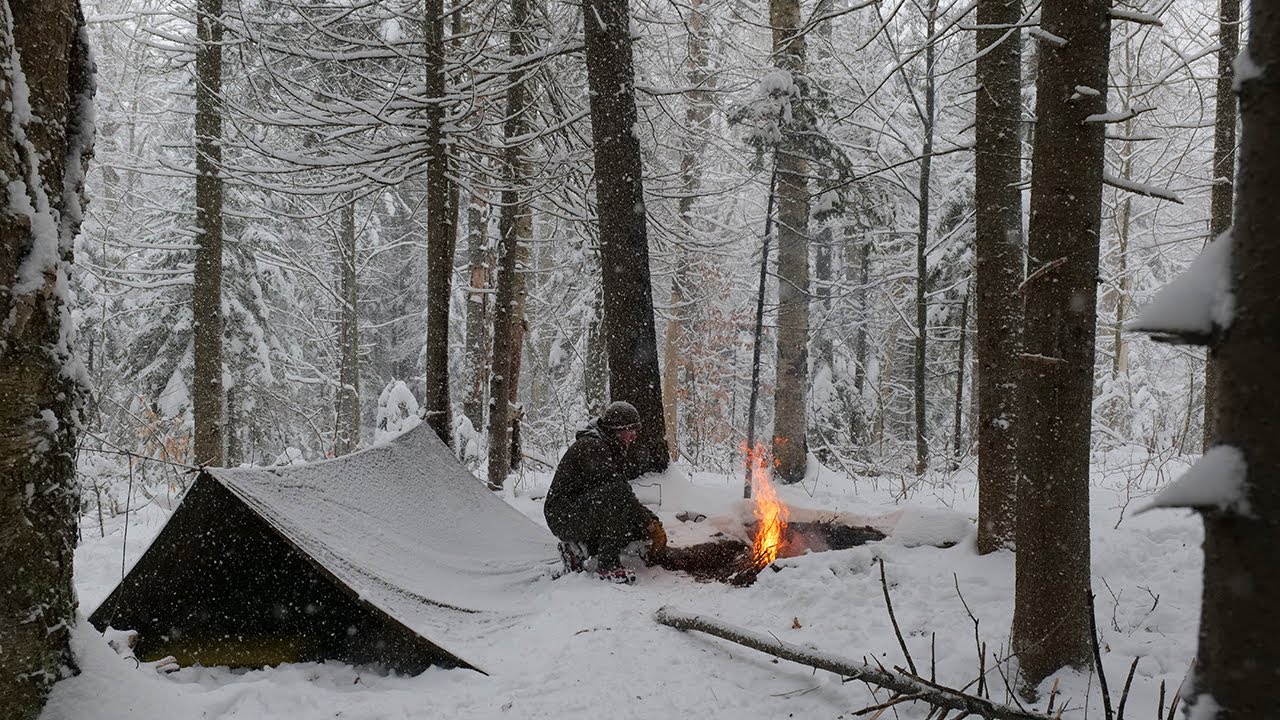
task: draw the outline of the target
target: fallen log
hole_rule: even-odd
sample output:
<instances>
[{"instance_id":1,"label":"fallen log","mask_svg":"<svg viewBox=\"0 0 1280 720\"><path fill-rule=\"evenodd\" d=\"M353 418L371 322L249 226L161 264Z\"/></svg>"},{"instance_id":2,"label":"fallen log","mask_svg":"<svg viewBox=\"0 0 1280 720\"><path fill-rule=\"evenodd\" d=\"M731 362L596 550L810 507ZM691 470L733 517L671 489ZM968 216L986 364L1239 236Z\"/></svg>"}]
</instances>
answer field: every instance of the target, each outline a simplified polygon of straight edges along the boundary
<instances>
[{"instance_id":1,"label":"fallen log","mask_svg":"<svg viewBox=\"0 0 1280 720\"><path fill-rule=\"evenodd\" d=\"M708 618L663 607L655 615L656 622L681 630L696 630L773 656L837 674L844 678L858 680L882 687L934 707L957 711L995 720L1054 720L1053 716L995 702L935 683L900 669L889 670L878 666L842 659L811 648L802 647Z\"/></svg>"}]
</instances>

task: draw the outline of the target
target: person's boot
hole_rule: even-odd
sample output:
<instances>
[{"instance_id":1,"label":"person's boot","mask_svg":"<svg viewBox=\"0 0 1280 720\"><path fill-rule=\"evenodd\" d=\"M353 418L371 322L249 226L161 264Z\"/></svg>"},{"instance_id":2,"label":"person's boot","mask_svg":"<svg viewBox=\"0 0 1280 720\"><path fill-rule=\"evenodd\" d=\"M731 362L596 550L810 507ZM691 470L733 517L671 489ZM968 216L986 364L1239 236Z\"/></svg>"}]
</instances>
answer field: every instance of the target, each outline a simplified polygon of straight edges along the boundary
<instances>
[{"instance_id":1,"label":"person's boot","mask_svg":"<svg viewBox=\"0 0 1280 720\"><path fill-rule=\"evenodd\" d=\"M634 584L636 581L635 571L619 566L607 569L603 568L597 570L597 576L602 580L616 584Z\"/></svg>"},{"instance_id":2,"label":"person's boot","mask_svg":"<svg viewBox=\"0 0 1280 720\"><path fill-rule=\"evenodd\" d=\"M585 571L585 563L587 556L583 549L579 543L562 541L558 545L559 554L563 564L565 574L581 572Z\"/></svg>"}]
</instances>

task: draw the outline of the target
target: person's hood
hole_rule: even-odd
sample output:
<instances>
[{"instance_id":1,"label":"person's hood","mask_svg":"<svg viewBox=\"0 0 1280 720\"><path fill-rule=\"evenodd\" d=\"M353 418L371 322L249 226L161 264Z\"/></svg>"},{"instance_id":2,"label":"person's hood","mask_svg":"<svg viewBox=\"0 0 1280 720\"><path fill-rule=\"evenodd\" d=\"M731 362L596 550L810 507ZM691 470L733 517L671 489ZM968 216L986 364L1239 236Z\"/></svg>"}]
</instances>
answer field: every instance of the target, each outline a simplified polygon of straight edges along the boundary
<instances>
[{"instance_id":1,"label":"person's hood","mask_svg":"<svg viewBox=\"0 0 1280 720\"><path fill-rule=\"evenodd\" d=\"M590 421L587 426L576 433L575 439L581 439L588 436L598 438L606 442L613 443L613 434L599 426L599 418L595 418Z\"/></svg>"},{"instance_id":2,"label":"person's hood","mask_svg":"<svg viewBox=\"0 0 1280 720\"><path fill-rule=\"evenodd\" d=\"M576 432L575 439L581 439L588 436L598 437L602 439L607 439L598 424L598 418L590 421L587 426L581 429Z\"/></svg>"}]
</instances>

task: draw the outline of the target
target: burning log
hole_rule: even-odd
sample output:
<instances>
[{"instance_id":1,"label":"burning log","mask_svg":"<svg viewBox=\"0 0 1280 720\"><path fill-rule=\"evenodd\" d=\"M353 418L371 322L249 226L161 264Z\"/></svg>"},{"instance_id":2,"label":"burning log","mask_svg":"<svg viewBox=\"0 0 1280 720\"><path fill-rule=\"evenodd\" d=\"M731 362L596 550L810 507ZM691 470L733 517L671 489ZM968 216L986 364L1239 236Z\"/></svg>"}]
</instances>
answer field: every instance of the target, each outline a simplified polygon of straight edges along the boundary
<instances>
[{"instance_id":1,"label":"burning log","mask_svg":"<svg viewBox=\"0 0 1280 720\"><path fill-rule=\"evenodd\" d=\"M717 581L737 585L749 584L754 581L758 569L753 561L750 548L744 541L723 537L712 541L684 547L669 546L657 563L665 569L685 572L702 582Z\"/></svg>"},{"instance_id":2,"label":"burning log","mask_svg":"<svg viewBox=\"0 0 1280 720\"><path fill-rule=\"evenodd\" d=\"M811 648L802 647L701 616L684 613L663 606L656 614L655 621L683 631L696 630L783 659L835 673L846 679L859 680L888 689L903 697L926 703L931 706L997 720L1052 720L1053 716L998 703L932 682L900 668L890 669L842 659Z\"/></svg>"},{"instance_id":3,"label":"burning log","mask_svg":"<svg viewBox=\"0 0 1280 720\"><path fill-rule=\"evenodd\" d=\"M851 526L832 521L790 522L780 532L777 540L773 542L773 557L766 560L756 548L759 544L748 545L745 541L723 535L706 542L685 546L668 546L663 557L658 559L658 564L668 570L685 572L701 581L717 581L745 587L754 582L760 571L767 567L780 568L772 563L774 559L800 556L808 552L845 549L884 539L885 533L869 526ZM761 536L760 523L754 523L745 527L748 537L757 538Z\"/></svg>"},{"instance_id":4,"label":"burning log","mask_svg":"<svg viewBox=\"0 0 1280 720\"><path fill-rule=\"evenodd\" d=\"M665 569L684 571L703 581L715 580L741 586L752 584L761 570L772 565L777 558L798 556L807 552L842 549L885 538L885 533L869 526L854 526L836 521L835 515L825 521L809 512L809 521L793 522L791 509L779 498L771 481L773 463L764 444L744 448L751 490L750 501L744 501L739 518L721 517L709 523L722 529L711 541L685 546L668 546L664 556L656 560ZM676 516L683 522L707 520L706 515L685 511ZM753 520L750 524L742 521L748 509Z\"/></svg>"}]
</instances>

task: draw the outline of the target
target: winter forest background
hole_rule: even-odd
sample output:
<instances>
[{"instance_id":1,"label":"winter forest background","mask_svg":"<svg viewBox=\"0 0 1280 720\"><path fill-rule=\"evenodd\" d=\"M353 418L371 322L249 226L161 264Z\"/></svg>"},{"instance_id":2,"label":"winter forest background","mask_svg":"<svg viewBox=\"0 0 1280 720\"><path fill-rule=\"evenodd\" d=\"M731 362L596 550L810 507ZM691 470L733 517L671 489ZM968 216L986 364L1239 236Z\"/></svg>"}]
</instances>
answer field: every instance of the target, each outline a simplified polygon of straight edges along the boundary
<instances>
[{"instance_id":1,"label":"winter forest background","mask_svg":"<svg viewBox=\"0 0 1280 720\"><path fill-rule=\"evenodd\" d=\"M359 441L366 444L419 409L424 362L427 254L421 92L422 25L416 3L335 4L240 2L230 11L223 56L225 212L223 278L227 462L269 463L333 456L344 448L339 425L344 303L353 281L358 338ZM676 425L680 455L695 467L732 472L745 431L757 276L770 182L769 159L759 152L781 103L762 3L636 3L633 7L637 87L657 324L664 360L679 365ZM809 9L807 92L823 161L814 166L815 185L839 188L813 198L808 445L821 457L885 474L913 491L915 319L925 17L913 3L886 3L855 10L833 4ZM116 450L183 462L191 460L194 78L192 8L133 1L86 4L99 69L98 142L87 183L92 202L75 253L82 346L94 390L81 462L96 468L84 502L114 514L123 506L114 484L129 464ZM1216 2L1179 1L1148 8L1164 25L1116 23L1111 64L1112 106L1134 110L1114 131L1135 141L1108 144L1107 173L1174 192L1180 203L1109 187L1104 192L1093 447L1143 446L1155 462L1201 450L1204 353L1147 342L1120 331L1150 296L1198 254L1208 236L1216 61ZM531 4L529 174L518 179L533 208L518 270L526 286L518 379L524 453L538 463L553 458L602 401L601 302L584 69L572 51L581 41L577 6ZM482 464L501 173L506 3L470 3L449 15L449 138L458 203L449 332L449 376L459 454L474 466ZM937 112L926 232L925 438L933 467L968 457L973 441L973 224L973 18L965 2L941 5L933 38ZM1033 114L1036 52L1031 42L1024 53L1024 117ZM774 353L765 351L760 418L771 418ZM776 275L769 277L764 346L775 333ZM172 473L142 462L142 482L164 484ZM685 185L687 156L697 162L697 185Z\"/></svg>"},{"instance_id":2,"label":"winter forest background","mask_svg":"<svg viewBox=\"0 0 1280 720\"><path fill-rule=\"evenodd\" d=\"M11 203L0 219L0 381L0 439L0 479L14 517L34 518L0 545L44 561L16 566L5 612L31 615L2 631L35 632L43 676L25 684L37 712L60 661L71 667L72 555L129 551L105 541L148 507L166 517L201 465L290 465L346 455L426 422L470 471L531 518L559 455L610 399L631 399L645 419L636 468L739 483L749 447L762 440L788 493L836 505L866 486L888 507L923 499L964 516L977 561L1004 558L976 574L987 581L1016 564L1016 613L993 599L997 621L1012 613L1012 648L1028 688L1064 666L1103 666L1094 641L1090 541L1107 549L1094 559L1123 569L1122 533L1160 534L1148 526L1118 530L1142 502L1199 510L1206 532L1199 680L1186 685L1201 717L1219 717L1212 692L1241 708L1264 706L1229 664L1231 639L1251 638L1251 659L1274 651L1230 616L1243 577L1253 618L1273 589L1254 566L1274 542L1269 419L1278 413L1264 368L1276 339L1267 232L1276 122L1275 51L1236 39L1280 24L1274 2L1225 0L682 0L466 0L62 0L48 13L0 1L0 130L14 151L0 160ZM1182 668L1166 660L1140 690L1145 700ZM1176 658L1186 636L1159 649ZM842 489L819 488L824 472Z\"/></svg>"}]
</instances>

